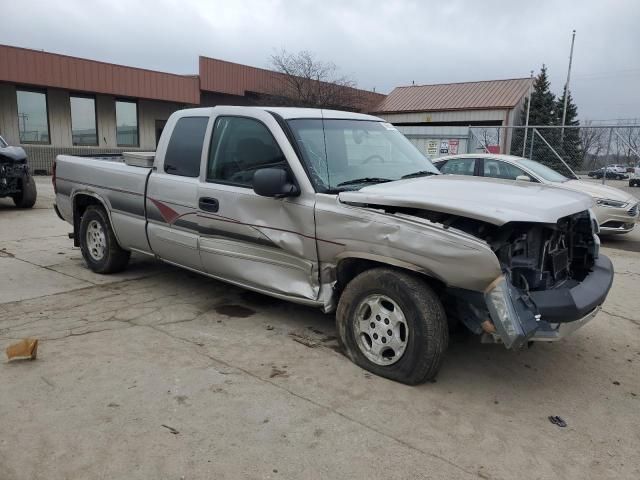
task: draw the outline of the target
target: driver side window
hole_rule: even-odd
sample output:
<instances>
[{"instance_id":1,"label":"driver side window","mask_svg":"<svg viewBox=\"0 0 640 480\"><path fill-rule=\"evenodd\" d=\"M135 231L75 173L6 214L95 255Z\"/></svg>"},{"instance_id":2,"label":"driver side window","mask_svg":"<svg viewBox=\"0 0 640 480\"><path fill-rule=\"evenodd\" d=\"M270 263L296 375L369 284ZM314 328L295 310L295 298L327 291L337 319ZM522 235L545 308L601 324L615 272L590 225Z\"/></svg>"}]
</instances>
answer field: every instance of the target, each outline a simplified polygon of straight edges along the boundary
<instances>
[{"instance_id":1,"label":"driver side window","mask_svg":"<svg viewBox=\"0 0 640 480\"><path fill-rule=\"evenodd\" d=\"M207 181L250 187L252 186L253 176L257 169L270 167L283 167L287 165L285 158L277 143L265 125L255 119L240 117L218 117L216 121L212 137L207 168Z\"/></svg>"}]
</instances>

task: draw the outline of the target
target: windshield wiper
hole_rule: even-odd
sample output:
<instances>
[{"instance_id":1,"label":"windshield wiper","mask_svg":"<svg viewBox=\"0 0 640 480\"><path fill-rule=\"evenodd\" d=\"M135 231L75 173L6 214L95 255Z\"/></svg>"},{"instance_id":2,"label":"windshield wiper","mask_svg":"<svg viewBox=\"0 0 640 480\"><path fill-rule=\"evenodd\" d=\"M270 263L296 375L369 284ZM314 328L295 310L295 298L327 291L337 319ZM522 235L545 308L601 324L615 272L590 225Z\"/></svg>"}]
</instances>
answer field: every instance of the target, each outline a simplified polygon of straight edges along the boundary
<instances>
[{"instance_id":1,"label":"windshield wiper","mask_svg":"<svg viewBox=\"0 0 640 480\"><path fill-rule=\"evenodd\" d=\"M392 179L383 178L375 177L364 177L362 178L354 179L343 182L338 184L337 187L359 184L364 183L381 183L393 181Z\"/></svg>"},{"instance_id":2,"label":"windshield wiper","mask_svg":"<svg viewBox=\"0 0 640 480\"><path fill-rule=\"evenodd\" d=\"M437 173L436 172L423 170L424 171L419 171L407 174L402 176L401 178L403 179L417 177L433 175L437 175Z\"/></svg>"}]
</instances>

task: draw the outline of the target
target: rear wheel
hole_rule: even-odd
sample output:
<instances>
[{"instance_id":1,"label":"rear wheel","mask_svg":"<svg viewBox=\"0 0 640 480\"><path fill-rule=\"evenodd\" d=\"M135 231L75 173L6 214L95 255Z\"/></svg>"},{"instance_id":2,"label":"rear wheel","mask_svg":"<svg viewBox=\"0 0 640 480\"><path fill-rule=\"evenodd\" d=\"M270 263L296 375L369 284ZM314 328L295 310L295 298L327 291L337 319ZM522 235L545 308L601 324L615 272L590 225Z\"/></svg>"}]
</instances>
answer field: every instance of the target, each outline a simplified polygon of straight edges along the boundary
<instances>
[{"instance_id":1,"label":"rear wheel","mask_svg":"<svg viewBox=\"0 0 640 480\"><path fill-rule=\"evenodd\" d=\"M118 244L114 233L106 213L102 207L92 206L88 206L82 217L80 224L80 244L83 257L89 268L94 272L105 274L118 272L123 270L127 266L130 256L130 252L123 249Z\"/></svg>"},{"instance_id":2,"label":"rear wheel","mask_svg":"<svg viewBox=\"0 0 640 480\"><path fill-rule=\"evenodd\" d=\"M409 273L387 268L376 268L360 274L347 285L340 299L336 316L339 338L349 358L363 368L383 377L407 384L419 384L435 377L441 364L448 341L448 328L444 309L436 294L423 280Z\"/></svg>"},{"instance_id":3,"label":"rear wheel","mask_svg":"<svg viewBox=\"0 0 640 480\"><path fill-rule=\"evenodd\" d=\"M21 185L21 189L20 193L13 195L13 200L16 207L21 208L32 208L36 202L37 196L37 192L35 182L31 175L26 175L20 180Z\"/></svg>"}]
</instances>

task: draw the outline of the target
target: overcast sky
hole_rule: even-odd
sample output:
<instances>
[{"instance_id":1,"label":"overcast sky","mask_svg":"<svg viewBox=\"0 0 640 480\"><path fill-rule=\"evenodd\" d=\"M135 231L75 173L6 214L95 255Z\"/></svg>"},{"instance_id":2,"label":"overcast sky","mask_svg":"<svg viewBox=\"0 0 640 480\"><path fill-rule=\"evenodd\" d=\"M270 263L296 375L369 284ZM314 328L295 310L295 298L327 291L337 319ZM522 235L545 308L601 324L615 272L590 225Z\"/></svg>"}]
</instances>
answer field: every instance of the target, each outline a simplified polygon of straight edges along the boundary
<instances>
[{"instance_id":1,"label":"overcast sky","mask_svg":"<svg viewBox=\"0 0 640 480\"><path fill-rule=\"evenodd\" d=\"M537 73L543 62L548 66L554 93L561 93L565 81L572 28L577 30L571 86L581 118L599 119L640 118L640 0L526 1L467 1L269 0L256 1L156 0L65 0L58 2L35 0L3 1L0 43L177 73L196 74L198 54L261 67L269 67L269 56L282 47L290 51L311 50L321 59L335 62L342 72L357 81L359 87L387 93L399 85L439 83L524 77L533 69Z\"/></svg>"}]
</instances>

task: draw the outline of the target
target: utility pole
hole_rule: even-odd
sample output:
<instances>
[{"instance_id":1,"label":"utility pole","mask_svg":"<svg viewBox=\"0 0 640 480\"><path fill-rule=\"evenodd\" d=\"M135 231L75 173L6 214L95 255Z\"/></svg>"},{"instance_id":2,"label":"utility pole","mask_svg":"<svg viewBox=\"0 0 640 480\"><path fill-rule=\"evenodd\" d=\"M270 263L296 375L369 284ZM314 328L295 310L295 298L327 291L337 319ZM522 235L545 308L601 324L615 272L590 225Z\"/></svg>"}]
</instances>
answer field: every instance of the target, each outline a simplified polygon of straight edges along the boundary
<instances>
[{"instance_id":1,"label":"utility pole","mask_svg":"<svg viewBox=\"0 0 640 480\"><path fill-rule=\"evenodd\" d=\"M608 170L609 160L609 156L611 144L613 130L612 126L610 129L606 152L605 161L603 172L602 182L603 186L605 184L606 176Z\"/></svg>"},{"instance_id":2,"label":"utility pole","mask_svg":"<svg viewBox=\"0 0 640 480\"><path fill-rule=\"evenodd\" d=\"M572 37L568 68L567 77L564 90L564 101L561 127L561 142L563 141L564 133L564 128L566 119L566 115L568 99L570 78L571 69L572 65L572 61L574 46L576 30L574 29L572 33Z\"/></svg>"},{"instance_id":3,"label":"utility pole","mask_svg":"<svg viewBox=\"0 0 640 480\"><path fill-rule=\"evenodd\" d=\"M533 70L531 70L530 75L530 84L529 89L527 109L525 125L525 130L524 135L523 146L522 157L525 157L527 138L528 133L529 117L530 113L531 99L533 84Z\"/></svg>"}]
</instances>

